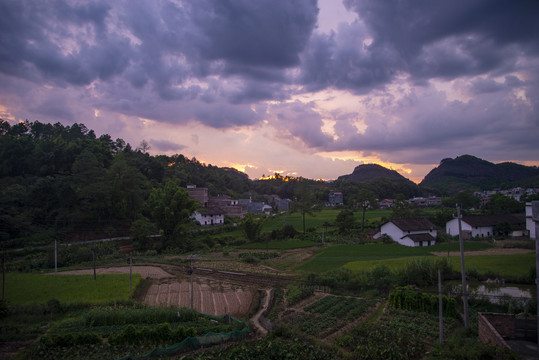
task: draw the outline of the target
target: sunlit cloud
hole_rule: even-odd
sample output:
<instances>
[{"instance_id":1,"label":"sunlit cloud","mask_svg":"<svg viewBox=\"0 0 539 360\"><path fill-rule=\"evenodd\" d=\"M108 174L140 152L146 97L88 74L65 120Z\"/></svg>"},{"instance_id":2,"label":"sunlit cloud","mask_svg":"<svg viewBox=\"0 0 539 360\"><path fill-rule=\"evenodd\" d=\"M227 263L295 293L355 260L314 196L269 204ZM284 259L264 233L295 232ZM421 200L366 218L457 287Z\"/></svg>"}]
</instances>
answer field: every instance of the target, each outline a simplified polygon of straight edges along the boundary
<instances>
[{"instance_id":1,"label":"sunlit cloud","mask_svg":"<svg viewBox=\"0 0 539 360\"><path fill-rule=\"evenodd\" d=\"M374 5L371 0L313 0L240 2L233 7L219 0L139 2L98 0L90 3L62 0L44 7L37 2L4 2L2 15L11 21L0 24L4 40L0 46L0 116L10 121L25 120L68 124L83 123L98 134L107 133L137 146L144 139L153 146L149 153L173 155L179 152L207 163L235 168L255 179L276 169L290 175L329 179L351 173L358 164L374 163L393 169L418 183L441 159L468 153L495 162L510 160L525 164L537 164L539 123L539 46L535 34L539 33L539 3L531 1L494 4L487 0L439 3L391 2Z\"/></svg>"}]
</instances>

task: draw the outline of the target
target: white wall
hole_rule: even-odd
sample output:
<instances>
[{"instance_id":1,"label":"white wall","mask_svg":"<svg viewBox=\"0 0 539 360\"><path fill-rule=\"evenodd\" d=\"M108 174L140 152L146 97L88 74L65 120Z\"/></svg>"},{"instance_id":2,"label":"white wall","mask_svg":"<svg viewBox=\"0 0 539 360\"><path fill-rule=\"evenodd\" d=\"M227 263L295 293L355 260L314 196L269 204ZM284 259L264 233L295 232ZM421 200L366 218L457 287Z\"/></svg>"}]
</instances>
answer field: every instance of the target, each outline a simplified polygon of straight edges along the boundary
<instances>
[{"instance_id":1,"label":"white wall","mask_svg":"<svg viewBox=\"0 0 539 360\"><path fill-rule=\"evenodd\" d=\"M197 211L193 214L195 219L199 224L203 226L216 225L223 224L224 222L224 215L206 215L202 214Z\"/></svg>"},{"instance_id":2,"label":"white wall","mask_svg":"<svg viewBox=\"0 0 539 360\"><path fill-rule=\"evenodd\" d=\"M381 234L385 234L391 237L394 241L398 242L398 241L401 237L405 235L397 226L390 222L389 222L381 226Z\"/></svg>"},{"instance_id":3,"label":"white wall","mask_svg":"<svg viewBox=\"0 0 539 360\"><path fill-rule=\"evenodd\" d=\"M493 230L494 230L492 226L486 227L473 227L469 224L464 221L461 221L461 225L463 233L465 232L469 232L471 237L493 237ZM459 236L458 223L458 219L452 219L446 223L446 233L453 236Z\"/></svg>"},{"instance_id":4,"label":"white wall","mask_svg":"<svg viewBox=\"0 0 539 360\"><path fill-rule=\"evenodd\" d=\"M402 245L414 247L415 246L420 246L420 244L415 242L409 238L400 239L406 235L413 234L422 234L427 233L436 238L437 236L437 230L426 230L428 229L408 232L404 232L399 228L391 222L389 222L381 226L381 234L385 234L389 236L396 242Z\"/></svg>"},{"instance_id":5,"label":"white wall","mask_svg":"<svg viewBox=\"0 0 539 360\"><path fill-rule=\"evenodd\" d=\"M530 239L535 240L536 238L536 227L532 217L532 203L527 201L526 206L526 228L529 232L530 236Z\"/></svg>"},{"instance_id":6,"label":"white wall","mask_svg":"<svg viewBox=\"0 0 539 360\"><path fill-rule=\"evenodd\" d=\"M407 237L405 237L400 239L394 240L396 241L400 244L406 246L413 247L417 247L419 244L415 242L411 239Z\"/></svg>"}]
</instances>

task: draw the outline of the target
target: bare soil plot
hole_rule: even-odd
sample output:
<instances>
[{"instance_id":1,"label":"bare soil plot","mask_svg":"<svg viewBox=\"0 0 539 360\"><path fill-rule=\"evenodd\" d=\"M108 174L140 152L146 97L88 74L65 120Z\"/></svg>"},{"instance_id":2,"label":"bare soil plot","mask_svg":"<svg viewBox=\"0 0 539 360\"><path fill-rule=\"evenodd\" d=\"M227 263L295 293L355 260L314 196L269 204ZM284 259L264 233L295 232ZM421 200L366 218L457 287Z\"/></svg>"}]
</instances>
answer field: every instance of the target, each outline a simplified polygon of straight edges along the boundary
<instances>
[{"instance_id":1,"label":"bare soil plot","mask_svg":"<svg viewBox=\"0 0 539 360\"><path fill-rule=\"evenodd\" d=\"M132 272L140 274L142 278L158 279L173 278L174 276L169 273L165 271L161 268L156 266L132 266ZM96 268L96 274L127 274L131 271L129 266L124 266L120 267ZM93 269L86 269L82 270L76 270L59 272L58 274L74 274L76 275L93 274Z\"/></svg>"},{"instance_id":2,"label":"bare soil plot","mask_svg":"<svg viewBox=\"0 0 539 360\"><path fill-rule=\"evenodd\" d=\"M254 294L254 290L249 287L240 287L218 282L210 279L197 279L193 284L193 307L198 311L202 313L218 315L228 314L234 316L242 316L248 313ZM183 280L181 281L168 281L163 283L151 285L144 297L144 302L152 306L168 306L191 307L191 284L189 280Z\"/></svg>"},{"instance_id":3,"label":"bare soil plot","mask_svg":"<svg viewBox=\"0 0 539 360\"><path fill-rule=\"evenodd\" d=\"M242 316L248 313L254 294L254 289L248 286L242 286L234 285L204 277L197 276L193 284L193 305L196 310L203 313L218 315L228 314L234 316ZM178 280L178 277L171 274L156 266L133 266L132 273L139 273L144 278L154 279L154 283L149 287L142 301L152 306L168 306L191 307L191 301L190 282L188 277ZM96 274L129 273L129 266L122 267L96 268ZM60 272L59 274L93 274L93 269Z\"/></svg>"}]
</instances>

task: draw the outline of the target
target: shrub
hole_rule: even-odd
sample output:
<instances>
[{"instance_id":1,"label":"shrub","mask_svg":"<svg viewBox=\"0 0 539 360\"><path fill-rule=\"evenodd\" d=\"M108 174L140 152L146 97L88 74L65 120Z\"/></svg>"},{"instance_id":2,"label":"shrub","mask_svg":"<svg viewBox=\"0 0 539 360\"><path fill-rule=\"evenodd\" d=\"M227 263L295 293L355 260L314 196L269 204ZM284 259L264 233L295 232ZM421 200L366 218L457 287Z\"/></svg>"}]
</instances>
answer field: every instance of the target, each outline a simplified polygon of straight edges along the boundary
<instances>
[{"instance_id":1,"label":"shrub","mask_svg":"<svg viewBox=\"0 0 539 360\"><path fill-rule=\"evenodd\" d=\"M314 288L310 287L299 287L295 285L289 285L287 289L288 289L286 296L289 305L293 305L312 295L314 292Z\"/></svg>"},{"instance_id":2,"label":"shrub","mask_svg":"<svg viewBox=\"0 0 539 360\"><path fill-rule=\"evenodd\" d=\"M439 296L415 291L411 287L407 286L405 287L398 287L390 293L389 302L392 308L399 309L424 312L432 314L437 314L439 310ZM457 317L456 300L443 295L442 298L443 315L450 317Z\"/></svg>"}]
</instances>

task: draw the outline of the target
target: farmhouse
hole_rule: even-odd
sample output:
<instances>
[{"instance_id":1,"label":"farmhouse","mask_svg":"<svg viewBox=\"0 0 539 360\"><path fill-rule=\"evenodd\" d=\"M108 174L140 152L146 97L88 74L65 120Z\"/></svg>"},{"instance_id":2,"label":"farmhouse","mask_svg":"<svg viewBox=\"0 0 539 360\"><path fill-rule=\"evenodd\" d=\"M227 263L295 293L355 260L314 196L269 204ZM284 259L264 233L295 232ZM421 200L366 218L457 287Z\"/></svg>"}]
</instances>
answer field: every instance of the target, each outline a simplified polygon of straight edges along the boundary
<instances>
[{"instance_id":1,"label":"farmhouse","mask_svg":"<svg viewBox=\"0 0 539 360\"><path fill-rule=\"evenodd\" d=\"M331 192L330 191L327 205L330 206L344 205L343 195L343 193L341 192Z\"/></svg>"},{"instance_id":2,"label":"farmhouse","mask_svg":"<svg viewBox=\"0 0 539 360\"><path fill-rule=\"evenodd\" d=\"M506 235L514 238L528 236L530 235L526 229L526 220L524 214L500 214L496 215L477 215L463 216L461 220L462 235L464 239L488 237L492 237L502 232ZM458 223L458 219L452 219L446 223L446 233L450 235L459 235Z\"/></svg>"},{"instance_id":3,"label":"farmhouse","mask_svg":"<svg viewBox=\"0 0 539 360\"><path fill-rule=\"evenodd\" d=\"M211 208L200 208L195 211L192 217L201 225L203 226L216 225L220 225L224 224L224 211L216 206Z\"/></svg>"},{"instance_id":4,"label":"farmhouse","mask_svg":"<svg viewBox=\"0 0 539 360\"><path fill-rule=\"evenodd\" d=\"M402 245L414 247L435 245L438 228L427 219L423 218L408 218L406 219L393 219L382 225L381 230L381 234L390 236L395 241Z\"/></svg>"}]
</instances>

